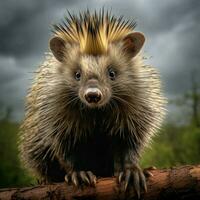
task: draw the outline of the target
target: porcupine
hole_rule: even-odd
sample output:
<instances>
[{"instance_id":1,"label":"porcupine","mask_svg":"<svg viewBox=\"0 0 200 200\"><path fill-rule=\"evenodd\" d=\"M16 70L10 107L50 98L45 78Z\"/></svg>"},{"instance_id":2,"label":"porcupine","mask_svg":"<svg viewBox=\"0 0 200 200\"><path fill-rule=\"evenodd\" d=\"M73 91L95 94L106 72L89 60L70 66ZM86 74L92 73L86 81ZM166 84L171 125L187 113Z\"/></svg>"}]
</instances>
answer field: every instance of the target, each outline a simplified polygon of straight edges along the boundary
<instances>
[{"instance_id":1,"label":"porcupine","mask_svg":"<svg viewBox=\"0 0 200 200\"><path fill-rule=\"evenodd\" d=\"M95 185L97 177L108 177L117 174L119 184L126 188L132 185L139 196L141 190L146 190L145 176L138 163L142 151L149 143L161 125L165 111L165 99L162 94L159 73L152 67L144 64L141 49L145 41L143 33L135 31L136 22L125 20L123 16L116 17L103 9L98 12L85 11L77 15L69 13L62 23L55 25L53 29L54 35L49 44L52 53L48 53L44 62L37 71L35 80L27 95L25 119L22 124L20 134L20 156L26 167L30 169L42 178L49 182L59 182L64 180L77 186L84 184Z\"/></svg>"}]
</instances>

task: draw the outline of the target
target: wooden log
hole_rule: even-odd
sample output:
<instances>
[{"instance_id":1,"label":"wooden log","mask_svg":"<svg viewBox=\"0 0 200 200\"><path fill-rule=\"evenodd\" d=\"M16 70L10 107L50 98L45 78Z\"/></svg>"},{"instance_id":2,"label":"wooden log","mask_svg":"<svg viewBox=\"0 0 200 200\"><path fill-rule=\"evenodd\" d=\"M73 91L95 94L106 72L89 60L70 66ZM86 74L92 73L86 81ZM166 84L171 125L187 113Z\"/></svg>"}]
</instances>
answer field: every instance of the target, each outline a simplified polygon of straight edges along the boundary
<instances>
[{"instance_id":1,"label":"wooden log","mask_svg":"<svg viewBox=\"0 0 200 200\"><path fill-rule=\"evenodd\" d=\"M20 188L9 188L0 190L0 200L10 200L8 199L17 200L34 200L38 199L43 200L49 199L47 200L60 200L58 199L67 200L93 200L91 199L100 200L135 199L137 199L135 195L134 190L130 189L125 193L121 191L118 186L114 177L110 178L102 178L98 179L96 187L84 187L78 189L73 186L68 186L64 183L53 184L47 185L40 185L32 187ZM194 166L190 165L167 169L161 169L151 170L152 175L147 181L147 186L148 190L147 193L141 193L141 199L148 200L153 200L157 199L162 200L170 199L171 200L175 199L194 200L200 200L200 165Z\"/></svg>"}]
</instances>

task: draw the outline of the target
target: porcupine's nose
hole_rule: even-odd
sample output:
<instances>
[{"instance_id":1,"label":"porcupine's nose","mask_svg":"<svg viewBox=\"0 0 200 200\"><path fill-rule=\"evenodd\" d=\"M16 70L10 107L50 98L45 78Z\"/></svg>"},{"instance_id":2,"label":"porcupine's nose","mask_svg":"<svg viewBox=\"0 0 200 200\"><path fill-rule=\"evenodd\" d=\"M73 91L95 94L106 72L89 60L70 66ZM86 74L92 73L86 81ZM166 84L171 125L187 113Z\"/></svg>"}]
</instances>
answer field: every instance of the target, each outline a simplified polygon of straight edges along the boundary
<instances>
[{"instance_id":1,"label":"porcupine's nose","mask_svg":"<svg viewBox=\"0 0 200 200\"><path fill-rule=\"evenodd\" d=\"M85 98L88 103L97 103L101 100L102 94L100 90L96 88L88 88L85 94Z\"/></svg>"}]
</instances>

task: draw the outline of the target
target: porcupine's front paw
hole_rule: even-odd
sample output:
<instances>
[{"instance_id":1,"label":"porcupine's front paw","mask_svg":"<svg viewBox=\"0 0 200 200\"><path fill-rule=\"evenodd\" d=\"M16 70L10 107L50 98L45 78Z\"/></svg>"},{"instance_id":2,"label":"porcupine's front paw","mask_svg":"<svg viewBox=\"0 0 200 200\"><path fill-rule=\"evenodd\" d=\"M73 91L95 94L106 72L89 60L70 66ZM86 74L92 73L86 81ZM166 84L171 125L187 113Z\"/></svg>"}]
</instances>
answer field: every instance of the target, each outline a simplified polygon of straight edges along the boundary
<instances>
[{"instance_id":1,"label":"porcupine's front paw","mask_svg":"<svg viewBox=\"0 0 200 200\"><path fill-rule=\"evenodd\" d=\"M96 176L90 171L73 171L69 172L69 173L65 175L65 182L68 184L72 184L76 186L77 187L82 186L80 185L95 186L96 184Z\"/></svg>"},{"instance_id":2,"label":"porcupine's front paw","mask_svg":"<svg viewBox=\"0 0 200 200\"><path fill-rule=\"evenodd\" d=\"M139 200L141 192L145 192L147 191L146 180L143 170L137 165L133 165L135 166L130 167L119 173L117 179L119 186L120 187L122 191L126 192L127 188L133 187L137 195L137 196Z\"/></svg>"}]
</instances>

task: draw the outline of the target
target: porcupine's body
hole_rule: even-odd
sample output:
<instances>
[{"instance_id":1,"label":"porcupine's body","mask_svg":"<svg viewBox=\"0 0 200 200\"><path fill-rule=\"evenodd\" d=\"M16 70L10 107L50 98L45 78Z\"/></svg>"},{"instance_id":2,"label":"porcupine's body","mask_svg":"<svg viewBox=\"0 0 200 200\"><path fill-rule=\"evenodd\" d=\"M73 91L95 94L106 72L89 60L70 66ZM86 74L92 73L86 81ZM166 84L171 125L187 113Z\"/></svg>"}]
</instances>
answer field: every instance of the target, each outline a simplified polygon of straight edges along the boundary
<instances>
[{"instance_id":1,"label":"porcupine's body","mask_svg":"<svg viewBox=\"0 0 200 200\"><path fill-rule=\"evenodd\" d=\"M159 77L154 68L143 64L142 56L138 53L144 42L144 36L140 33L133 31L134 24L127 23L120 18L116 19L102 12L98 15L87 12L77 17L72 15L67 24L56 26L55 32L56 36L50 42L50 47L53 53L48 55L46 59L37 72L35 81L27 96L26 115L22 126L20 144L21 157L26 166L47 180L56 182L63 181L66 174L73 172L90 171L100 177L112 176L116 172L124 171L128 169L139 170L139 175L142 180L138 164L138 159L143 148L150 140L160 126L164 113L164 99L161 94ZM70 178L76 184L78 180L76 174Z\"/></svg>"}]
</instances>

